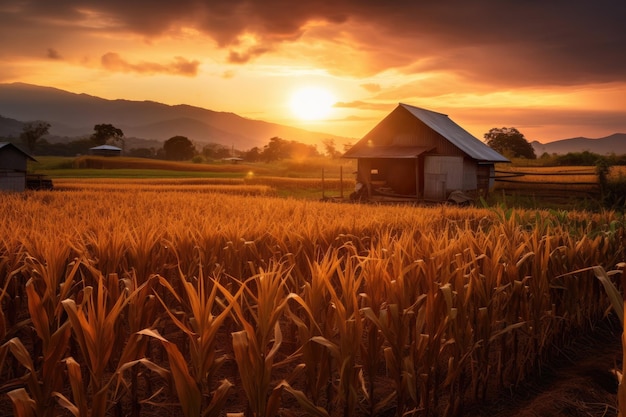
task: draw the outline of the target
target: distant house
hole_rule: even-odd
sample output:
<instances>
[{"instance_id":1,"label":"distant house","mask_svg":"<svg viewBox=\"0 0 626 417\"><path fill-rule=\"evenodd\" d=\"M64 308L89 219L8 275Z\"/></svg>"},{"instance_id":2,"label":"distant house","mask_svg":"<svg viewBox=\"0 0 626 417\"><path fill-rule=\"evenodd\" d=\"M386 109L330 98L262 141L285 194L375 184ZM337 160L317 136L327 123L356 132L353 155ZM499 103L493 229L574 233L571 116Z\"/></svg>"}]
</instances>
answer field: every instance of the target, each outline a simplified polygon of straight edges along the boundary
<instances>
[{"instance_id":1,"label":"distant house","mask_svg":"<svg viewBox=\"0 0 626 417\"><path fill-rule=\"evenodd\" d=\"M102 145L90 148L90 154L100 156L121 156L122 149L118 147L110 145Z\"/></svg>"},{"instance_id":2,"label":"distant house","mask_svg":"<svg viewBox=\"0 0 626 417\"><path fill-rule=\"evenodd\" d=\"M358 159L357 181L365 185L364 189L368 198L376 194L438 201L447 200L453 192L465 193L469 195L484 194L493 186L494 164L510 161L459 126L446 115L402 103L386 117L349 150L342 157Z\"/></svg>"},{"instance_id":3,"label":"distant house","mask_svg":"<svg viewBox=\"0 0 626 417\"><path fill-rule=\"evenodd\" d=\"M24 191L26 187L27 160L37 161L33 157L13 144L8 142L0 142L0 191Z\"/></svg>"}]
</instances>

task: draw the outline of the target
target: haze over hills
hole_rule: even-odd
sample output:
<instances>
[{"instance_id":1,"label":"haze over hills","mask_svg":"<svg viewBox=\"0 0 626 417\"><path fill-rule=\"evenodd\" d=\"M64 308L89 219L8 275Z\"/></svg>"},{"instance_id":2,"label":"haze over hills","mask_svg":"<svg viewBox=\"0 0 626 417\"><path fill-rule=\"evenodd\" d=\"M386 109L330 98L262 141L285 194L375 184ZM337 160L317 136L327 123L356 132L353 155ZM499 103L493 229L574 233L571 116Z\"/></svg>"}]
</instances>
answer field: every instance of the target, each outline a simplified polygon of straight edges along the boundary
<instances>
[{"instance_id":1,"label":"haze over hills","mask_svg":"<svg viewBox=\"0 0 626 417\"><path fill-rule=\"evenodd\" d=\"M24 121L45 120L51 124L51 142L88 137L92 134L94 125L108 122L123 130L126 138L132 138L130 147L158 147L166 140L177 135L185 136L197 144L216 143L242 150L248 150L255 146L262 147L274 136L310 144L321 144L322 139L335 138L338 143L355 142L358 138L346 138L326 133L314 132L282 125L242 117L233 113L219 112L187 105L169 105L148 101L109 100L84 94L77 94L53 88L20 83L0 84L0 137L19 137ZM588 151L602 155L611 153L626 154L626 133L617 133L607 137L595 139L580 137L560 140L544 144L537 141L530 142L539 158L543 153L554 154Z\"/></svg>"},{"instance_id":2,"label":"haze over hills","mask_svg":"<svg viewBox=\"0 0 626 417\"><path fill-rule=\"evenodd\" d=\"M215 111L187 105L170 105L149 101L109 100L84 94L77 94L49 87L44 87L21 83L0 84L0 117L21 121L44 120L51 124L50 135L73 138L90 136L93 132L96 124L109 123L122 130L127 138L139 138L162 142L176 135L185 136L197 144L216 143L243 150L267 144L270 138L277 136L287 140L293 140L309 144L321 144L322 139L335 138L338 143L355 140L326 133L309 131L278 124L245 118L232 113ZM4 121L0 119L0 136L7 135L3 129Z\"/></svg>"},{"instance_id":3,"label":"haze over hills","mask_svg":"<svg viewBox=\"0 0 626 417\"><path fill-rule=\"evenodd\" d=\"M614 153L618 155L626 154L626 133L616 133L609 136L601 138L593 139L581 137L565 139L543 144L537 141L530 142L539 158L543 153L553 154L566 154L572 152L582 152L587 151L598 154L603 155Z\"/></svg>"}]
</instances>

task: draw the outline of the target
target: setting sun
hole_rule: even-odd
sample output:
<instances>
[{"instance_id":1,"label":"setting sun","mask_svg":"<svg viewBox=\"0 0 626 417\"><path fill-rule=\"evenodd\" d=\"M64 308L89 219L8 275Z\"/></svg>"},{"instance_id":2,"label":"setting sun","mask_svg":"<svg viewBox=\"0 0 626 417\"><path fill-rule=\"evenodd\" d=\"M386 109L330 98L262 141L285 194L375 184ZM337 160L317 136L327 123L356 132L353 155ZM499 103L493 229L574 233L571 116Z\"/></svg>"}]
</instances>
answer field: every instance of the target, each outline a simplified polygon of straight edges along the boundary
<instances>
[{"instance_id":1,"label":"setting sun","mask_svg":"<svg viewBox=\"0 0 626 417\"><path fill-rule=\"evenodd\" d=\"M318 120L326 118L329 115L336 100L332 93L326 89L319 87L305 87L297 90L291 95L290 107L292 111L299 119L306 120Z\"/></svg>"}]
</instances>

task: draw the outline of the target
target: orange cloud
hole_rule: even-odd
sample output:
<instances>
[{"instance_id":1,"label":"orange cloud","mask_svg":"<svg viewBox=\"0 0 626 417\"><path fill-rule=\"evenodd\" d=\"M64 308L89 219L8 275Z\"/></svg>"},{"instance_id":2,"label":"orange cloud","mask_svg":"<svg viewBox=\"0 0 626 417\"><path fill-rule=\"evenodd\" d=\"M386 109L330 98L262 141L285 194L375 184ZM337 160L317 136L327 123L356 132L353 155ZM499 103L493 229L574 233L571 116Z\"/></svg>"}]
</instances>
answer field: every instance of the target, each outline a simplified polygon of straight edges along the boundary
<instances>
[{"instance_id":1,"label":"orange cloud","mask_svg":"<svg viewBox=\"0 0 626 417\"><path fill-rule=\"evenodd\" d=\"M255 57L262 55L267 52L270 48L260 47L255 47L247 49L241 52L231 50L228 56L228 62L236 64L242 64L246 63Z\"/></svg>"},{"instance_id":2,"label":"orange cloud","mask_svg":"<svg viewBox=\"0 0 626 417\"><path fill-rule=\"evenodd\" d=\"M42 36L59 39L91 33L95 36L108 31L112 34L134 34L149 40L159 39L189 28L213 39L219 47L228 51L228 62L244 64L256 58L279 50L281 45L309 42L312 47L303 49L303 59L315 61L334 73L360 76L376 74L391 69L410 74L432 72L455 72L468 81L513 86L569 85L626 81L626 55L623 50L626 40L623 18L626 14L626 3L622 1L606 2L600 5L584 0L572 0L565 2L525 2L517 0L481 0L448 4L435 0L414 1L390 0L383 2L355 0L305 0L297 2L285 0L212 0L144 1L110 0L103 2L84 0L66 0L60 3L47 0L23 0L10 7L5 7L0 14L0 39L17 39L16 45L2 45L18 54L28 50L27 44L38 41ZM163 72L193 75L193 61L177 69L179 63L165 65L150 63L130 64L109 56L110 65L124 71ZM241 47L241 37L254 36L257 47ZM316 45L331 46L320 50Z\"/></svg>"},{"instance_id":3,"label":"orange cloud","mask_svg":"<svg viewBox=\"0 0 626 417\"><path fill-rule=\"evenodd\" d=\"M55 60L63 59L62 58L58 51L52 48L48 48L46 54L47 58Z\"/></svg>"},{"instance_id":4,"label":"orange cloud","mask_svg":"<svg viewBox=\"0 0 626 417\"><path fill-rule=\"evenodd\" d=\"M342 108L364 109L371 110L386 110L390 109L390 103L374 103L362 101L353 101L351 102L336 102L333 107ZM397 103L391 103L391 108L393 105L397 105Z\"/></svg>"},{"instance_id":5,"label":"orange cloud","mask_svg":"<svg viewBox=\"0 0 626 417\"><path fill-rule=\"evenodd\" d=\"M150 62L141 62L137 64L132 64L125 60L116 53L110 52L105 54L101 58L101 63L103 67L112 72L132 72L144 74L158 74L160 73L187 76L194 76L198 74L199 61L195 60L191 61L181 57L175 57L173 62L166 65Z\"/></svg>"},{"instance_id":6,"label":"orange cloud","mask_svg":"<svg viewBox=\"0 0 626 417\"><path fill-rule=\"evenodd\" d=\"M381 91L381 87L380 84L372 83L367 83L365 84L361 84L361 87L365 89L365 90L369 92L374 93Z\"/></svg>"}]
</instances>

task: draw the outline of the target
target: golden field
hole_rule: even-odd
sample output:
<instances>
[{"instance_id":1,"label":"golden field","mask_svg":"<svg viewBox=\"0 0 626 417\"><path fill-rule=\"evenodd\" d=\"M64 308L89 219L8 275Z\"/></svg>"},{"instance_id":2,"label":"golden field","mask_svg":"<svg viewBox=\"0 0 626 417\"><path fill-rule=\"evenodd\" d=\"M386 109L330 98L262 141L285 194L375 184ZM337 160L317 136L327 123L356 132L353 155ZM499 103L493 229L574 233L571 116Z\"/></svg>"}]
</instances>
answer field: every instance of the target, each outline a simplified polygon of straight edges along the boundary
<instances>
[{"instance_id":1,"label":"golden field","mask_svg":"<svg viewBox=\"0 0 626 417\"><path fill-rule=\"evenodd\" d=\"M532 211L467 208L359 205L273 198L260 188L224 193L220 187L263 187L259 184L177 183L160 187L147 179L145 183L56 181L57 190L2 196L0 206L0 404L17 416L79 416L164 415L198 416L243 415L252 416L297 415L332 416L380 415L457 416L468 406L487 401L503 389L511 389L542 368L577 335L586 333L605 317L611 303L596 274L619 285L619 275L601 275L589 267L616 270L624 260L624 218L615 212Z\"/></svg>"}]
</instances>

